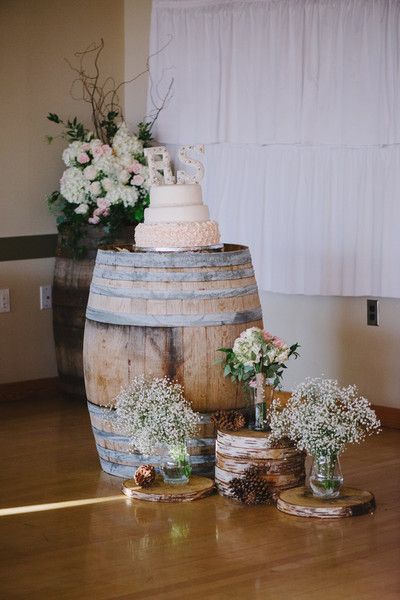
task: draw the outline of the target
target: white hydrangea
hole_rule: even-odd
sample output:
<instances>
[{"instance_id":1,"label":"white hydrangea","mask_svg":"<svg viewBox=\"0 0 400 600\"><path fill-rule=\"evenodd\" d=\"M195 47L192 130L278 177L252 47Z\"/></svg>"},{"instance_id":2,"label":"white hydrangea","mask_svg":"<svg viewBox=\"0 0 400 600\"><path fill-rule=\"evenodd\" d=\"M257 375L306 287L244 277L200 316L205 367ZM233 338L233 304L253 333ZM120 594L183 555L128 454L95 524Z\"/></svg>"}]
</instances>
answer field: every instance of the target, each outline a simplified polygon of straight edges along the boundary
<instances>
[{"instance_id":1,"label":"white hydrangea","mask_svg":"<svg viewBox=\"0 0 400 600\"><path fill-rule=\"evenodd\" d=\"M63 152L62 157L63 161L67 167L71 167L75 165L76 157L83 152L83 147L85 147L88 145L84 142L78 141L73 141Z\"/></svg>"},{"instance_id":2,"label":"white hydrangea","mask_svg":"<svg viewBox=\"0 0 400 600\"><path fill-rule=\"evenodd\" d=\"M85 214L88 212L89 208L88 204L84 204L86 203L82 204L79 204L77 208L75 209L75 213L78 214Z\"/></svg>"},{"instance_id":3,"label":"white hydrangea","mask_svg":"<svg viewBox=\"0 0 400 600\"><path fill-rule=\"evenodd\" d=\"M60 181L60 193L65 197L68 202L76 204L82 204L86 202L90 183L84 176L82 170L76 167L70 167L64 172Z\"/></svg>"},{"instance_id":4,"label":"white hydrangea","mask_svg":"<svg viewBox=\"0 0 400 600\"><path fill-rule=\"evenodd\" d=\"M317 378L312 379L308 378L296 388L285 407L280 406L279 400L274 400L270 414L271 440L287 437L295 443L298 449L303 450L314 456L335 456L342 452L348 443L360 443L368 435L379 432L380 428L380 423L368 400L358 394L357 386L352 385L341 388L336 380Z\"/></svg>"},{"instance_id":5,"label":"white hydrangea","mask_svg":"<svg viewBox=\"0 0 400 600\"><path fill-rule=\"evenodd\" d=\"M116 420L118 429L125 435L130 438L132 449L137 449L141 454L148 455L154 453L160 445L165 445L172 449L182 444L196 432L199 422L199 418L185 399L183 393L183 389L179 384L171 382L168 378L161 378L147 379L143 376L134 378L131 384L122 390L116 399Z\"/></svg>"},{"instance_id":6,"label":"white hydrangea","mask_svg":"<svg viewBox=\"0 0 400 600\"><path fill-rule=\"evenodd\" d=\"M122 203L125 207L134 206L138 198L138 192L134 187L130 186L126 186L116 183L107 193L105 197L110 203L110 205Z\"/></svg>"},{"instance_id":7,"label":"white hydrangea","mask_svg":"<svg viewBox=\"0 0 400 600\"><path fill-rule=\"evenodd\" d=\"M107 176L114 176L118 170L115 163L115 157L103 155L98 158L93 158L93 164L97 170L102 172Z\"/></svg>"},{"instance_id":8,"label":"white hydrangea","mask_svg":"<svg viewBox=\"0 0 400 600\"><path fill-rule=\"evenodd\" d=\"M143 152L143 145L142 141L138 139L138 137L130 133L125 123L121 123L116 134L113 139L113 148L116 156L125 161L129 159L132 163L132 159L135 154L139 154ZM128 166L127 164L124 166Z\"/></svg>"}]
</instances>

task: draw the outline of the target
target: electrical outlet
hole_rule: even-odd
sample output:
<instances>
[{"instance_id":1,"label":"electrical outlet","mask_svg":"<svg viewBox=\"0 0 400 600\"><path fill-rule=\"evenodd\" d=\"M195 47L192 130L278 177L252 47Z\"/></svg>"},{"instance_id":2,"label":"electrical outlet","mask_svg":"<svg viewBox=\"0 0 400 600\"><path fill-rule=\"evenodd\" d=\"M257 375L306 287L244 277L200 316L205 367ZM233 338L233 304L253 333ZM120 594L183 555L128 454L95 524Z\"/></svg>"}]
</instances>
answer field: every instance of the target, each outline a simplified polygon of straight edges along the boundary
<instances>
[{"instance_id":1,"label":"electrical outlet","mask_svg":"<svg viewBox=\"0 0 400 600\"><path fill-rule=\"evenodd\" d=\"M374 326L379 326L379 309L378 300L374 299L367 299L367 325Z\"/></svg>"},{"instance_id":2,"label":"electrical outlet","mask_svg":"<svg viewBox=\"0 0 400 600\"><path fill-rule=\"evenodd\" d=\"M42 310L47 309L51 309L52 307L52 286L50 285L42 285L44 286L40 286L40 309Z\"/></svg>"},{"instance_id":3,"label":"electrical outlet","mask_svg":"<svg viewBox=\"0 0 400 600\"><path fill-rule=\"evenodd\" d=\"M8 287L3 289L0 289L0 313L5 313L10 312L10 295Z\"/></svg>"}]
</instances>

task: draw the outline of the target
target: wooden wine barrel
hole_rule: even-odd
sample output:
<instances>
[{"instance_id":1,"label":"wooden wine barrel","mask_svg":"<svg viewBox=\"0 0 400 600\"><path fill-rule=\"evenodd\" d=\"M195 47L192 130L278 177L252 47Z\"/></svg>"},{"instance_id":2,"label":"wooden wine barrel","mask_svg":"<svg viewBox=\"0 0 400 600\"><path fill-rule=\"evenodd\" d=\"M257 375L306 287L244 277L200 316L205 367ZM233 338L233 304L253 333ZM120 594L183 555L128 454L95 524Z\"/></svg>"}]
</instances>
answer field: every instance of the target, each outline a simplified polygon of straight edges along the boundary
<instances>
[{"instance_id":1,"label":"wooden wine barrel","mask_svg":"<svg viewBox=\"0 0 400 600\"><path fill-rule=\"evenodd\" d=\"M245 246L225 245L222 251L198 252L143 252L102 249L98 251L88 302L84 341L84 368L87 398L92 403L104 406L112 406L119 391L137 375L169 376L183 384L186 397L196 411L203 413L242 407L245 403L242 387L223 377L222 366L216 362L222 357L217 348L232 346L235 339L244 329L253 326L262 327L262 313L249 250Z\"/></svg>"},{"instance_id":2,"label":"wooden wine barrel","mask_svg":"<svg viewBox=\"0 0 400 600\"><path fill-rule=\"evenodd\" d=\"M67 235L58 235L52 295L53 311L53 328L57 366L62 390L67 393L85 397L85 391L83 369L83 340L86 308L97 250L105 235L103 227L88 227L80 243L88 249L85 258L79 259L73 258ZM133 228L125 228L119 233L118 238L122 243L126 243L133 238Z\"/></svg>"},{"instance_id":3,"label":"wooden wine barrel","mask_svg":"<svg viewBox=\"0 0 400 600\"><path fill-rule=\"evenodd\" d=\"M152 456L144 456L137 452L132 452L128 438L120 434L115 422L115 409L103 407L88 402L88 406L91 423L101 467L107 473L120 477L132 478L136 470L143 463L152 464L157 468L161 457L156 455ZM214 427L211 421L210 415L200 413L197 437L188 441L188 449L193 473L199 473L213 475L215 460L215 436Z\"/></svg>"},{"instance_id":4,"label":"wooden wine barrel","mask_svg":"<svg viewBox=\"0 0 400 600\"><path fill-rule=\"evenodd\" d=\"M286 446L269 448L268 438L269 434L244 429L237 432L217 431L215 479L219 494L230 496L229 483L233 478L243 476L244 472L249 466L256 465L266 468L266 473L262 476L270 486L271 492L275 495L281 490L292 488L302 485L305 479L305 454L295 448Z\"/></svg>"}]
</instances>

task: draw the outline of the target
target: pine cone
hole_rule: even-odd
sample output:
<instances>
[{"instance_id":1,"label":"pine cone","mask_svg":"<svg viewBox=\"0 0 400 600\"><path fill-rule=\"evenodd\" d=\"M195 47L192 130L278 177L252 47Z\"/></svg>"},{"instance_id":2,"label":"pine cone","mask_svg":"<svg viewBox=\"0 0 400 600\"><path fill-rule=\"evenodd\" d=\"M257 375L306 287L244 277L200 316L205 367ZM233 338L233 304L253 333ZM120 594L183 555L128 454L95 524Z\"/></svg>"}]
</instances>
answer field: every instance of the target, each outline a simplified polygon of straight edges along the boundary
<instances>
[{"instance_id":1,"label":"pine cone","mask_svg":"<svg viewBox=\"0 0 400 600\"><path fill-rule=\"evenodd\" d=\"M295 443L287 437L286 436L278 439L272 439L269 443L269 448L273 449L282 448L288 448L295 447Z\"/></svg>"},{"instance_id":2,"label":"pine cone","mask_svg":"<svg viewBox=\"0 0 400 600\"><path fill-rule=\"evenodd\" d=\"M136 471L134 476L135 482L138 486L145 488L149 487L155 480L156 472L154 466L150 465L140 465Z\"/></svg>"},{"instance_id":3,"label":"pine cone","mask_svg":"<svg viewBox=\"0 0 400 600\"><path fill-rule=\"evenodd\" d=\"M246 424L246 420L244 416L241 412L237 411L231 411L231 412L220 410L213 414L211 419L217 429L231 431L237 431L243 428Z\"/></svg>"},{"instance_id":4,"label":"pine cone","mask_svg":"<svg viewBox=\"0 0 400 600\"><path fill-rule=\"evenodd\" d=\"M265 474L266 469L258 466L249 466L244 473L244 477L232 479L229 484L229 488L233 497L248 505L264 504L271 502L272 496L267 482L262 478L262 474Z\"/></svg>"}]
</instances>

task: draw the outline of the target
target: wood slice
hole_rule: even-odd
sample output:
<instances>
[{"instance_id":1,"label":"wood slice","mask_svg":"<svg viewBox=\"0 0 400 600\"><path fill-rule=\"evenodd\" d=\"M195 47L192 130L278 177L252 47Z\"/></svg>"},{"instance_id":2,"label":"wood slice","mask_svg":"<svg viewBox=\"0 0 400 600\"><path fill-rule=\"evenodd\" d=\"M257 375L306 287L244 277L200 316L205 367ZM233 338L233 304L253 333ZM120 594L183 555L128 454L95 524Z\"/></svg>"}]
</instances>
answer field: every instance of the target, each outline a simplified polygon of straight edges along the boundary
<instances>
[{"instance_id":1,"label":"wood slice","mask_svg":"<svg viewBox=\"0 0 400 600\"><path fill-rule=\"evenodd\" d=\"M129 497L140 500L155 502L166 502L170 503L177 502L188 502L204 498L214 493L215 489L214 481L208 478L194 475L190 477L189 483L183 485L175 484L166 484L159 475L154 484L147 488L142 488L136 485L134 478L123 482L122 488L122 492Z\"/></svg>"},{"instance_id":2,"label":"wood slice","mask_svg":"<svg viewBox=\"0 0 400 600\"><path fill-rule=\"evenodd\" d=\"M268 483L272 493L302 485L305 479L305 454L293 447L283 446L270 448L268 440L270 434L263 432L258 432L247 429L243 429L237 432L217 431L215 480L219 493L227 496L231 495L229 484L233 478L243 476L246 469L253 465L264 468L265 472L261 477Z\"/></svg>"},{"instance_id":3,"label":"wood slice","mask_svg":"<svg viewBox=\"0 0 400 600\"><path fill-rule=\"evenodd\" d=\"M325 499L314 497L311 491L306 487L302 486L281 492L277 504L277 508L281 511L295 516L331 519L362 515L374 512L376 506L374 497L372 493L354 488L346 487L342 488L340 497L333 499Z\"/></svg>"}]
</instances>

